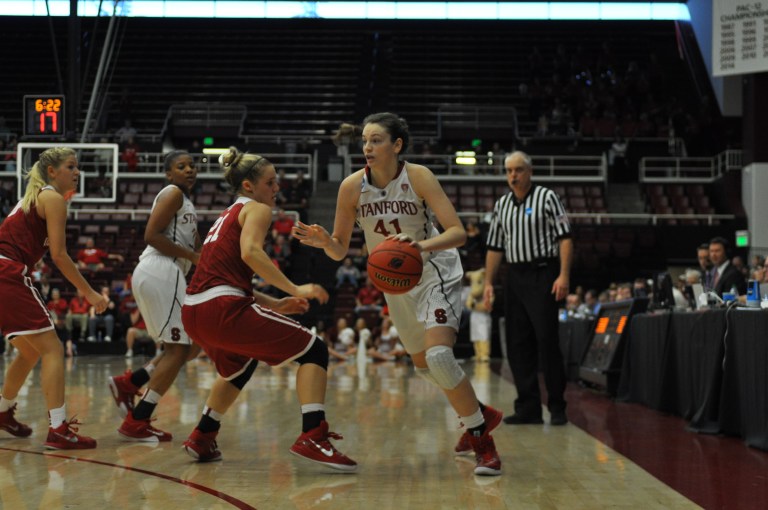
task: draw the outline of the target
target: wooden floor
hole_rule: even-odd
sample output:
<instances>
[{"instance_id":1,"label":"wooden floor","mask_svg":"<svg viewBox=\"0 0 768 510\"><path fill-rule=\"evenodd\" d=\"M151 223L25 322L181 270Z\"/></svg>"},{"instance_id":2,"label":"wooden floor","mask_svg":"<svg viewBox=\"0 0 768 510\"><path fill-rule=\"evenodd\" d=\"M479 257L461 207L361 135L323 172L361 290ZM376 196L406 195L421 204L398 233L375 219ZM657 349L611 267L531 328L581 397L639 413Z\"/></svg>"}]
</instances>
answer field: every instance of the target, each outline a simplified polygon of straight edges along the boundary
<instances>
[{"instance_id":1,"label":"wooden floor","mask_svg":"<svg viewBox=\"0 0 768 510\"><path fill-rule=\"evenodd\" d=\"M360 463L358 474L337 474L291 456L287 451L300 432L300 412L294 389L294 366L275 370L261 365L235 405L224 418L218 442L225 460L209 464L197 464L181 450L181 444L196 424L208 390L215 376L212 365L198 360L186 365L173 387L158 405L156 427L174 433L174 441L157 445L126 442L115 432L121 421L106 384L108 376L140 366L143 360L90 356L67 361L67 410L84 423L80 431L98 439L98 449L79 452L47 452L41 447L48 427L36 369L19 398L18 418L34 427L32 438L0 440L0 508L17 510L66 508L89 509L308 509L312 508L397 510L468 509L599 509L603 508L684 509L698 506L573 423L563 427L502 425L493 434L504 464L502 477L475 477L472 458L457 458L451 453L460 433L457 419L439 391L414 375L411 365L385 363L364 365L362 378L355 364L334 364L330 367L327 413L331 428L345 437L335 445ZM515 395L514 385L486 364L464 363L481 399L508 412ZM577 402L568 411L578 415ZM8 360L0 361L3 373Z\"/></svg>"}]
</instances>

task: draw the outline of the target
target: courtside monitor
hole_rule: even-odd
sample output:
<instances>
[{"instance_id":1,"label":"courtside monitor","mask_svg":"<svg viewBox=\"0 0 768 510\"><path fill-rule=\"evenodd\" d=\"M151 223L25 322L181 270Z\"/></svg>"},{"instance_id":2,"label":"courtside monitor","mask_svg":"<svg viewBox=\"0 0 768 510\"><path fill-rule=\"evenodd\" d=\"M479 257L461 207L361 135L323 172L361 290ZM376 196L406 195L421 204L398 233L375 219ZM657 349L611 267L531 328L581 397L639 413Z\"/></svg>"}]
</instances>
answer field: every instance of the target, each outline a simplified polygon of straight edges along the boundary
<instances>
[{"instance_id":1,"label":"courtside monitor","mask_svg":"<svg viewBox=\"0 0 768 510\"><path fill-rule=\"evenodd\" d=\"M596 320L591 340L585 352L579 371L580 379L592 384L606 389L610 395L615 395L621 370L623 358L624 341L629 331L629 322L634 314L646 312L648 305L648 298L635 298L602 305Z\"/></svg>"},{"instance_id":2,"label":"courtside monitor","mask_svg":"<svg viewBox=\"0 0 768 510\"><path fill-rule=\"evenodd\" d=\"M657 274L653 280L653 294L652 309L656 310L663 309L672 309L675 307L675 303L673 291L673 285L671 277L668 272L663 272Z\"/></svg>"}]
</instances>

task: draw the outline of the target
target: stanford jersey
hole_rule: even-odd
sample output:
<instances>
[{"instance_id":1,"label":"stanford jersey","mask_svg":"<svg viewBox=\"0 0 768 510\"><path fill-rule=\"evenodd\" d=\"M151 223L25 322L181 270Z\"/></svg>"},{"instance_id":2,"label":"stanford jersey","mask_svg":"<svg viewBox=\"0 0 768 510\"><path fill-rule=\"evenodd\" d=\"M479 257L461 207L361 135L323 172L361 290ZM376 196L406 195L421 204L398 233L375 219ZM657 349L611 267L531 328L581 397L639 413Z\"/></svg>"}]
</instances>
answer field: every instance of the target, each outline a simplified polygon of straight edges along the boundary
<instances>
[{"instance_id":1,"label":"stanford jersey","mask_svg":"<svg viewBox=\"0 0 768 510\"><path fill-rule=\"evenodd\" d=\"M39 217L33 204L28 213L24 214L20 201L0 225L0 255L23 264L30 270L43 256L48 249L47 226L45 220ZM54 188L50 186L45 186L40 191Z\"/></svg>"},{"instance_id":2,"label":"stanford jersey","mask_svg":"<svg viewBox=\"0 0 768 510\"><path fill-rule=\"evenodd\" d=\"M203 249L193 277L187 289L187 295L193 295L218 286L229 286L243 290L247 296L252 294L251 282L253 271L242 259L240 253L240 237L242 228L238 220L238 216L244 205L252 200L245 197L239 197L235 203L223 212L210 229L203 243Z\"/></svg>"},{"instance_id":3,"label":"stanford jersey","mask_svg":"<svg viewBox=\"0 0 768 510\"><path fill-rule=\"evenodd\" d=\"M408 165L405 161L395 178L383 188L378 188L371 183L370 169L366 166L363 177L360 196L357 207L356 220L363 232L369 252L388 236L403 233L407 234L414 240L418 242L434 237L439 234L433 225L431 213L424 200L415 193L408 176ZM423 253L425 260L430 258L429 253Z\"/></svg>"},{"instance_id":4,"label":"stanford jersey","mask_svg":"<svg viewBox=\"0 0 768 510\"><path fill-rule=\"evenodd\" d=\"M181 208L177 210L173 218L163 232L164 236L174 243L178 245L193 251L195 250L195 241L197 233L197 217L195 208L190 199L184 194ZM180 258L173 260L180 268L185 276L189 271L192 264L188 259ZM165 256L149 244L140 256L140 260L153 255ZM160 196L169 189L174 188L178 188L178 186L171 184L162 189L155 198L152 207L153 211Z\"/></svg>"}]
</instances>

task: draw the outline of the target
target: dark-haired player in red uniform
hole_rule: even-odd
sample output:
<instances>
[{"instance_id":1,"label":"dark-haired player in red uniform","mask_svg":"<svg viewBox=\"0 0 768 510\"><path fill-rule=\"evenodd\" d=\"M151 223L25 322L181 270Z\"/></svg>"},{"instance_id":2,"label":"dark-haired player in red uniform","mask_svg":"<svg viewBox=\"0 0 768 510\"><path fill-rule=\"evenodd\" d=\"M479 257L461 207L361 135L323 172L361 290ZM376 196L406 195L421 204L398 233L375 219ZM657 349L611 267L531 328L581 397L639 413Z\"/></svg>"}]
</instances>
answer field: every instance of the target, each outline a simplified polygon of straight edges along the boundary
<instances>
[{"instance_id":1,"label":"dark-haired player in red uniform","mask_svg":"<svg viewBox=\"0 0 768 510\"><path fill-rule=\"evenodd\" d=\"M64 374L63 347L55 332L51 317L39 293L33 285L29 275L36 262L49 250L51 258L61 272L100 313L107 307L107 301L87 283L68 254L66 247L66 197L74 193L77 188L79 173L75 152L68 148L52 148L44 151L26 176L28 183L24 196L0 226L0 304L0 328L20 353L6 370L0 401L0 429L16 437L28 437L31 433L31 428L15 420L16 398L20 389L33 367L41 359L41 383L49 414L50 426L45 445L48 449L78 449L95 448L96 440L78 434L74 419L67 421L64 399Z\"/></svg>"},{"instance_id":2,"label":"dark-haired player in red uniform","mask_svg":"<svg viewBox=\"0 0 768 510\"><path fill-rule=\"evenodd\" d=\"M337 450L329 440L342 438L329 430L324 405L327 381L328 349L325 343L300 324L280 314L301 313L308 309L308 298L326 302L329 294L317 284L295 285L274 265L263 249L264 240L270 231L272 212L279 187L274 166L266 159L256 155L244 154L233 148L220 158L227 181L238 194L236 202L221 214L206 236L198 265L188 289L182 312L183 325L190 337L203 348L214 363L219 375L213 387L198 425L184 444L184 450L200 461L220 460L221 456L215 441L221 418L250 378L259 359L273 366L295 361L299 364L296 386L302 413L302 432L290 450L293 454L337 470L348 472L356 471L357 463ZM252 291L251 282L254 273L292 297L277 299Z\"/></svg>"}]
</instances>

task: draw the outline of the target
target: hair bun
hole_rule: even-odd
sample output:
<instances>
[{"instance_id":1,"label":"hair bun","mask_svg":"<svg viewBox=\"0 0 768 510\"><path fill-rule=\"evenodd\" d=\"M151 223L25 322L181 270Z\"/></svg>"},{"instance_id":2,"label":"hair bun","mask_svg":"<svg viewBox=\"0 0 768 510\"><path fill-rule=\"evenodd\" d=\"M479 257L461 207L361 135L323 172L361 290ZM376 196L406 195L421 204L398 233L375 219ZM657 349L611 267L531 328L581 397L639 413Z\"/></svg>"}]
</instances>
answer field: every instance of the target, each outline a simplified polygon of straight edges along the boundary
<instances>
[{"instance_id":1,"label":"hair bun","mask_svg":"<svg viewBox=\"0 0 768 510\"><path fill-rule=\"evenodd\" d=\"M218 158L218 162L220 166L226 167L228 166L228 162L224 161L226 160L225 156L229 154L227 153L221 153Z\"/></svg>"}]
</instances>

